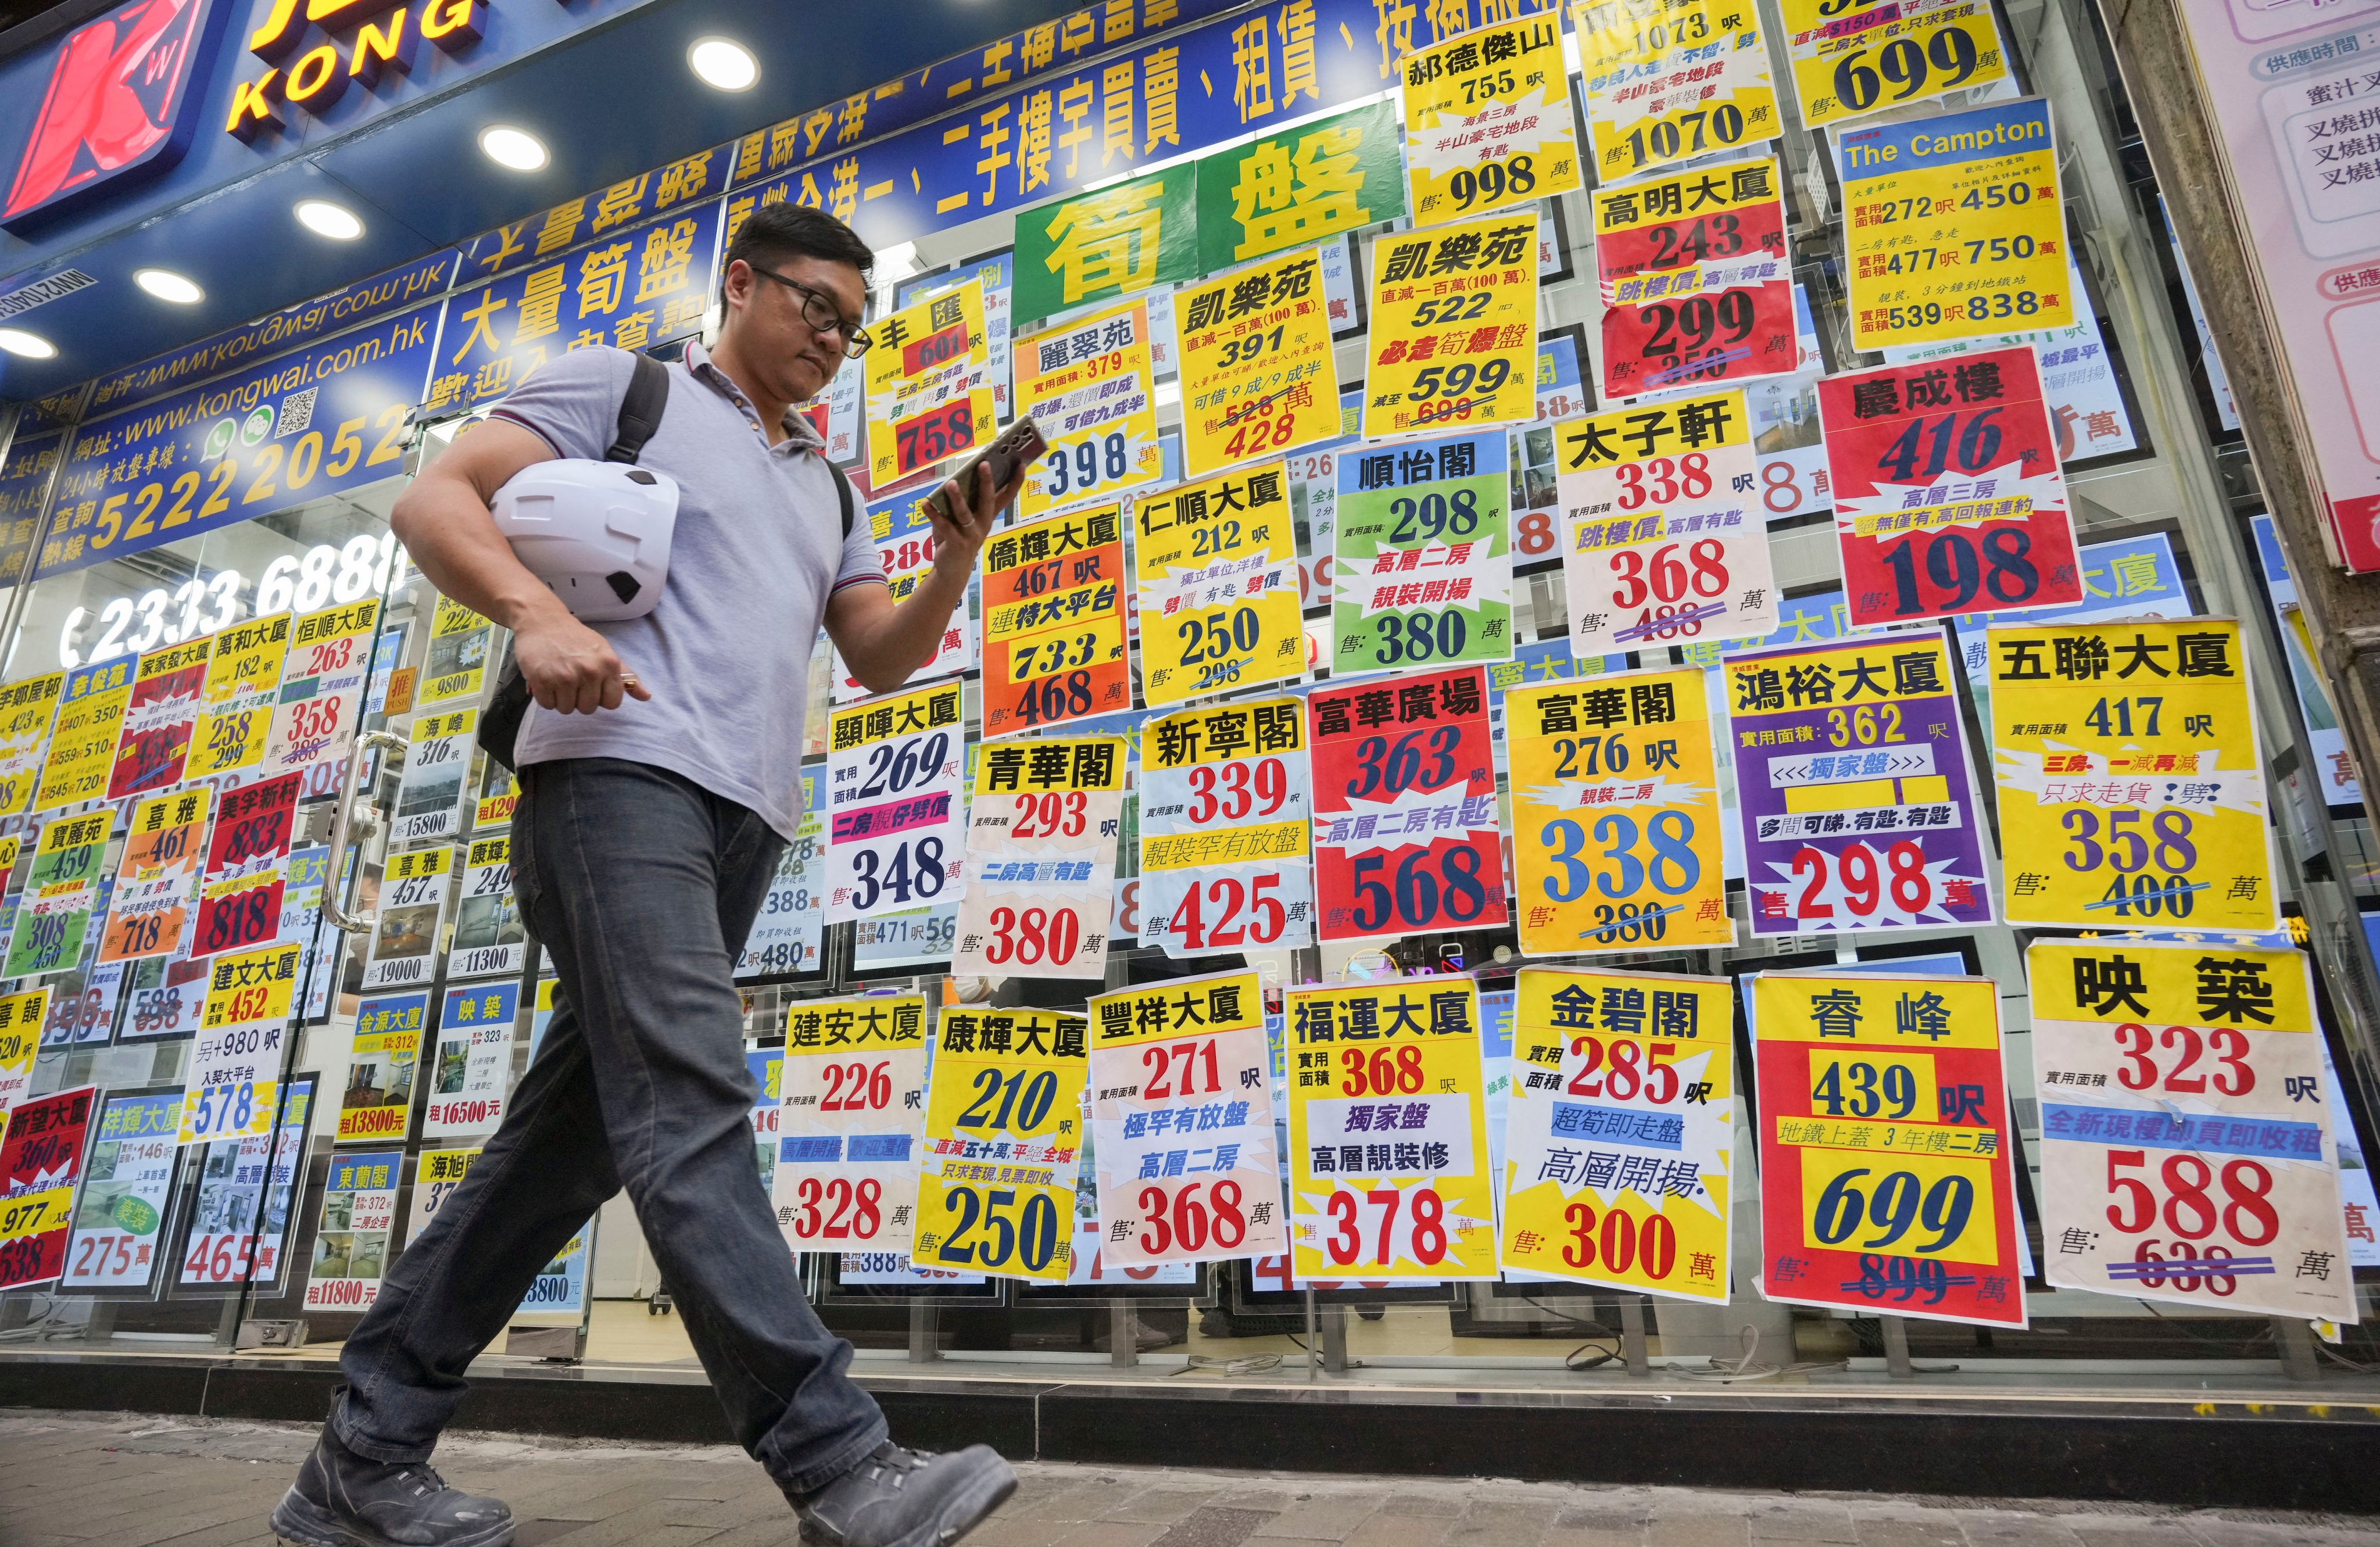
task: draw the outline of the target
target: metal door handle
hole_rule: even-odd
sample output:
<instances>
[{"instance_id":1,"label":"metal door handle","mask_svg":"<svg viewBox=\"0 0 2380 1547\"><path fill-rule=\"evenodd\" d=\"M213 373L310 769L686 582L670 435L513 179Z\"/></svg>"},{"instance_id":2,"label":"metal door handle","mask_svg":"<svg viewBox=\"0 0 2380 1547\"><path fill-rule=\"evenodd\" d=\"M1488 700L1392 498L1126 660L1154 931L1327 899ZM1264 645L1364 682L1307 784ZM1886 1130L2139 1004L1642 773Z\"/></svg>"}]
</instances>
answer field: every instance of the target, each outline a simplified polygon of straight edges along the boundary
<instances>
[{"instance_id":1,"label":"metal door handle","mask_svg":"<svg viewBox=\"0 0 2380 1547\"><path fill-rule=\"evenodd\" d=\"M393 748L407 745L405 738L386 730L361 734L356 740L342 786L328 842L330 851L322 902L322 916L335 928L343 932L360 932L370 927L371 920L349 915L340 904L339 895L344 876L343 861L358 777L367 760L367 751L376 746Z\"/></svg>"}]
</instances>

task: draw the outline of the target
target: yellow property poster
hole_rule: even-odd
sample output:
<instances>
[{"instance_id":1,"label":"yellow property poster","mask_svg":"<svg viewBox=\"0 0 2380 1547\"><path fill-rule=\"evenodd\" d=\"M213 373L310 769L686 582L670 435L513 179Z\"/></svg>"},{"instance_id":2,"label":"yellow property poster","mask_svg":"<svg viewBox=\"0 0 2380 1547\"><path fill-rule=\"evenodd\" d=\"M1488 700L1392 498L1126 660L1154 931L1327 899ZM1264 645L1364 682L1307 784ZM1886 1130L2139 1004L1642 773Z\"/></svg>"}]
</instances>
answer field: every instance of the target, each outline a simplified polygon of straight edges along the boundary
<instances>
[{"instance_id":1,"label":"yellow property poster","mask_svg":"<svg viewBox=\"0 0 2380 1547\"><path fill-rule=\"evenodd\" d=\"M1787 52L1803 120L1814 129L1865 114L1937 98L1953 90L1981 86L2003 79L2009 71L1988 0L1779 0Z\"/></svg>"},{"instance_id":2,"label":"yellow property poster","mask_svg":"<svg viewBox=\"0 0 2380 1547\"><path fill-rule=\"evenodd\" d=\"M888 488L922 469L990 442L997 430L980 277L896 312L871 326L874 345L866 357L866 410L870 488Z\"/></svg>"},{"instance_id":3,"label":"yellow property poster","mask_svg":"<svg viewBox=\"0 0 2380 1547\"><path fill-rule=\"evenodd\" d=\"M105 662L79 667L67 675L44 763L32 795L30 811L39 813L103 795L110 780L119 735L131 694L136 658L127 654Z\"/></svg>"},{"instance_id":4,"label":"yellow property poster","mask_svg":"<svg viewBox=\"0 0 2380 1547\"><path fill-rule=\"evenodd\" d=\"M285 612L225 629L215 635L185 777L195 779L256 767L261 761L288 647L293 618Z\"/></svg>"},{"instance_id":5,"label":"yellow property poster","mask_svg":"<svg viewBox=\"0 0 2380 1547\"><path fill-rule=\"evenodd\" d=\"M1193 477L1235 463L1341 437L1330 322L1321 284L1319 249L1308 248L1179 290L1173 302L1182 392L1185 469Z\"/></svg>"},{"instance_id":6,"label":"yellow property poster","mask_svg":"<svg viewBox=\"0 0 2380 1547\"><path fill-rule=\"evenodd\" d=\"M1278 461L1222 474L1135 501L1135 567L1138 592L1140 659L1144 703L1154 707L1272 682L1303 680L1305 652L1296 550L1286 466Z\"/></svg>"},{"instance_id":7,"label":"yellow property poster","mask_svg":"<svg viewBox=\"0 0 2380 1547\"><path fill-rule=\"evenodd\" d=\"M33 791L67 676L61 671L23 679L0 689L0 817L24 814Z\"/></svg>"},{"instance_id":8,"label":"yellow property poster","mask_svg":"<svg viewBox=\"0 0 2380 1547\"><path fill-rule=\"evenodd\" d=\"M1528 423L1536 418L1535 366L1538 281L1536 213L1533 206L1468 223L1375 237L1370 252L1374 278L1362 436L1368 441L1415 433Z\"/></svg>"},{"instance_id":9,"label":"yellow property poster","mask_svg":"<svg viewBox=\"0 0 2380 1547\"><path fill-rule=\"evenodd\" d=\"M2232 619L2200 618L2063 625L2001 625L1987 630L1990 727L2006 876L2006 918L2011 924L2109 929L2275 930L2279 926L2264 768L2239 624Z\"/></svg>"},{"instance_id":10,"label":"yellow property poster","mask_svg":"<svg viewBox=\"0 0 2380 1547\"><path fill-rule=\"evenodd\" d=\"M925 1267L1064 1282L1069 1274L1082 1138L1080 1115L1087 1080L1087 1021L1085 1016L1036 1010L951 1010L942 1011L929 1085L913 1263Z\"/></svg>"},{"instance_id":11,"label":"yellow property poster","mask_svg":"<svg viewBox=\"0 0 2380 1547\"><path fill-rule=\"evenodd\" d=\"M1582 185L1559 13L1539 15L1474 30L1410 54L1403 61L1405 156L1411 205L1417 226L1478 215L1578 189Z\"/></svg>"},{"instance_id":12,"label":"yellow property poster","mask_svg":"<svg viewBox=\"0 0 2380 1547\"><path fill-rule=\"evenodd\" d=\"M1162 461L1154 410L1148 310L1147 300L1133 300L1018 341L1014 355L1018 401L1041 429L1049 449L1030 472L1017 499L1020 518L1111 496L1162 477Z\"/></svg>"},{"instance_id":13,"label":"yellow property poster","mask_svg":"<svg viewBox=\"0 0 2380 1547\"><path fill-rule=\"evenodd\" d=\"M1506 1268L1689 1299L1723 1302L1729 1298L1734 1097L1732 989L1729 981L1654 973L1579 972L1531 967L1518 973L1513 1027L1514 1082L1508 1111L1501 1260Z\"/></svg>"},{"instance_id":14,"label":"yellow property poster","mask_svg":"<svg viewBox=\"0 0 2380 1547\"><path fill-rule=\"evenodd\" d=\"M1591 0L1571 9L1578 42L1591 156L1602 181L1775 139L1782 131L1758 11L1732 0Z\"/></svg>"}]
</instances>

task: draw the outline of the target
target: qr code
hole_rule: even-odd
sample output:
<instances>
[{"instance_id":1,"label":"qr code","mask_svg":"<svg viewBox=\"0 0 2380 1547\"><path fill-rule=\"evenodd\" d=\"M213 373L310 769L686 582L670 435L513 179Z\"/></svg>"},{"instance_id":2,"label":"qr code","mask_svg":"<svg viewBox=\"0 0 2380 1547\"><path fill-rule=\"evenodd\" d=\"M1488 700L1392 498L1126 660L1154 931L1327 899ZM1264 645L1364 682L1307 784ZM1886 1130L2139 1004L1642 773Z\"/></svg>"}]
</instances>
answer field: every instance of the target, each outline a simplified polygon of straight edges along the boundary
<instances>
[{"instance_id":1,"label":"qr code","mask_svg":"<svg viewBox=\"0 0 2380 1547\"><path fill-rule=\"evenodd\" d=\"M275 439L303 432L310 428L319 387L314 386L289 394L283 399L279 406Z\"/></svg>"}]
</instances>

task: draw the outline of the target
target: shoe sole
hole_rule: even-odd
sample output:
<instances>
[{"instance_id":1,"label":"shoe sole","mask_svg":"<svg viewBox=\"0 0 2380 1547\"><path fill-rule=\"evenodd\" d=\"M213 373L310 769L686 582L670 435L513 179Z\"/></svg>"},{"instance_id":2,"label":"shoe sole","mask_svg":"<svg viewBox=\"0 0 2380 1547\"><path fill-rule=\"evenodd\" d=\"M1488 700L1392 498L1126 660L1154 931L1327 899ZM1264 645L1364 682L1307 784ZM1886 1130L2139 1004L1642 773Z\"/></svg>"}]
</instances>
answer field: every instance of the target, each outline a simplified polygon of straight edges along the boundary
<instances>
[{"instance_id":1,"label":"shoe sole","mask_svg":"<svg viewBox=\"0 0 2380 1547\"><path fill-rule=\"evenodd\" d=\"M1009 1499L1017 1488L1016 1473L1004 1460L999 1460L997 1471L988 1471L953 1497L934 1520L885 1547L952 1547ZM806 1520L799 1532L799 1541L810 1547L844 1547L840 1538L822 1532L814 1532Z\"/></svg>"},{"instance_id":2,"label":"shoe sole","mask_svg":"<svg viewBox=\"0 0 2380 1547\"><path fill-rule=\"evenodd\" d=\"M407 1547L392 1539L343 1520L301 1496L293 1487L269 1517L269 1526L277 1538L307 1547ZM516 1523L508 1519L474 1535L451 1538L440 1547L509 1547L515 1538Z\"/></svg>"}]
</instances>

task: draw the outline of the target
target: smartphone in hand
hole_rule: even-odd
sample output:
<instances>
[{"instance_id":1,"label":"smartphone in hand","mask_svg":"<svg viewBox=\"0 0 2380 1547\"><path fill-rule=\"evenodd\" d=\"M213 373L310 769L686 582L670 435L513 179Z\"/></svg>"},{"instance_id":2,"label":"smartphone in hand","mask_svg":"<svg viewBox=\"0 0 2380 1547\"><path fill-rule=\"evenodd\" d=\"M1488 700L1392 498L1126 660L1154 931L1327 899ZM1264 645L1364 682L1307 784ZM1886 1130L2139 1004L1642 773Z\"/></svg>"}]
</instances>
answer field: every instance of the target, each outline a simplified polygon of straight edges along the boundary
<instances>
[{"instance_id":1,"label":"smartphone in hand","mask_svg":"<svg viewBox=\"0 0 2380 1547\"><path fill-rule=\"evenodd\" d=\"M991 444L969 459L954 477L960 488L972 495L978 467L990 466L994 489L1007 489L1018 482L1025 471L1048 450L1046 441L1029 414L1014 422L999 435ZM939 485L925 502L946 520L953 520L942 489Z\"/></svg>"}]
</instances>

